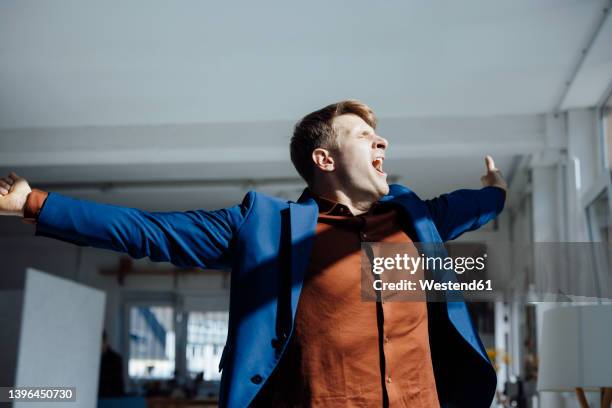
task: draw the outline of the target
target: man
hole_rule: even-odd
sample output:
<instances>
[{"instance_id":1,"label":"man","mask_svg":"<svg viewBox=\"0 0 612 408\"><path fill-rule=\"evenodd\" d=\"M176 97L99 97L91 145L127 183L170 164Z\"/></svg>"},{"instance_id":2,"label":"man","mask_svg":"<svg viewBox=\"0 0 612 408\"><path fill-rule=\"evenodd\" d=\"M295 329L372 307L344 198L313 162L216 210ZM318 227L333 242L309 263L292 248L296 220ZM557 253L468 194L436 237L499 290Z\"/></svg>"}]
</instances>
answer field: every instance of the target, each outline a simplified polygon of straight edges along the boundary
<instances>
[{"instance_id":1,"label":"man","mask_svg":"<svg viewBox=\"0 0 612 408\"><path fill-rule=\"evenodd\" d=\"M417 242L441 243L480 227L495 217L504 207L506 184L489 156L486 160L487 172L481 179L485 187L479 190L459 190L425 202L407 187L387 184L383 163L389 142L375 132L376 120L371 109L359 101L343 101L309 114L296 125L291 144L291 161L309 186L297 202L289 202L250 191L241 204L222 210L157 213L94 203L30 189L26 181L13 174L0 184L0 210L36 222L36 234L75 243L125 252L136 258L147 256L156 261L170 261L179 266L232 267L228 340L219 367L223 369L219 406L351 406L432 407L489 407L497 378L463 302L430 303L362 302L359 295L360 243L372 241L410 244Z\"/></svg>"}]
</instances>

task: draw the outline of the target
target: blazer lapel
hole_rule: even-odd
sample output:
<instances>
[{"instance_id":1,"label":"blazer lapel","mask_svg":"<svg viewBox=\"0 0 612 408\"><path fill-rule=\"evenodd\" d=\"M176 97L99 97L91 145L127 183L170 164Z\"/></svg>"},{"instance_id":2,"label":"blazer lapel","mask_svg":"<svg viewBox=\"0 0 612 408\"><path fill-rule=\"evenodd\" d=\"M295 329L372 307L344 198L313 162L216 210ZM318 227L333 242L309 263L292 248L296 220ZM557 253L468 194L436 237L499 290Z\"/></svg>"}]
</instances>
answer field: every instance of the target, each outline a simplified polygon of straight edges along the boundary
<instances>
[{"instance_id":1,"label":"blazer lapel","mask_svg":"<svg viewBox=\"0 0 612 408\"><path fill-rule=\"evenodd\" d=\"M415 231L422 250L425 255L431 257L447 257L447 251L435 226L427 212L427 208L419 198L410 190L402 186L392 185L390 195L383 197L382 201L392 202L400 205L405 211L413 222ZM485 350L471 322L461 291L445 291L447 313L449 319L460 334L485 360L489 361ZM455 272L451 269L436 269L432 271L432 278L439 282L457 282Z\"/></svg>"},{"instance_id":2,"label":"blazer lapel","mask_svg":"<svg viewBox=\"0 0 612 408\"><path fill-rule=\"evenodd\" d=\"M315 200L309 197L303 195L298 203L289 202L290 213L291 261L291 301L292 321L294 321L299 298L301 291L311 252L314 235L315 235L318 216L318 206Z\"/></svg>"},{"instance_id":3,"label":"blazer lapel","mask_svg":"<svg viewBox=\"0 0 612 408\"><path fill-rule=\"evenodd\" d=\"M416 196L417 195L405 186L391 185L389 194L380 200L382 202L389 202L400 205L411 220L419 242L424 243L441 243L441 238L427 213L426 208L422 201Z\"/></svg>"}]
</instances>

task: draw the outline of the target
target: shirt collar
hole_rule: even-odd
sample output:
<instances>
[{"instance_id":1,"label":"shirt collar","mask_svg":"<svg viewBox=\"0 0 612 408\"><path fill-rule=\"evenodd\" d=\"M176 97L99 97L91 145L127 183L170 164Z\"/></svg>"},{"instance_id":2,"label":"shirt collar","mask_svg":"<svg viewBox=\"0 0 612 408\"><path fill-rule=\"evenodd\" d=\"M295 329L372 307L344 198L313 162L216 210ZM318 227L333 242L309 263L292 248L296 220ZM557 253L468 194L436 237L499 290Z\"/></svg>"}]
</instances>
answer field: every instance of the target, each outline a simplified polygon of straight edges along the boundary
<instances>
[{"instance_id":1,"label":"shirt collar","mask_svg":"<svg viewBox=\"0 0 612 408\"><path fill-rule=\"evenodd\" d=\"M304 192L301 198L304 197L312 198L317 204L319 208L319 215L345 216L354 216L348 207L345 205L330 199L320 196L316 194L311 190L307 188ZM369 211L364 214L370 214L376 212L380 208L382 204L380 201L373 204Z\"/></svg>"},{"instance_id":2,"label":"shirt collar","mask_svg":"<svg viewBox=\"0 0 612 408\"><path fill-rule=\"evenodd\" d=\"M351 216L353 215L348 207L342 204L332 200L313 194L313 198L317 203L319 207L319 214L327 215L346 216Z\"/></svg>"}]
</instances>

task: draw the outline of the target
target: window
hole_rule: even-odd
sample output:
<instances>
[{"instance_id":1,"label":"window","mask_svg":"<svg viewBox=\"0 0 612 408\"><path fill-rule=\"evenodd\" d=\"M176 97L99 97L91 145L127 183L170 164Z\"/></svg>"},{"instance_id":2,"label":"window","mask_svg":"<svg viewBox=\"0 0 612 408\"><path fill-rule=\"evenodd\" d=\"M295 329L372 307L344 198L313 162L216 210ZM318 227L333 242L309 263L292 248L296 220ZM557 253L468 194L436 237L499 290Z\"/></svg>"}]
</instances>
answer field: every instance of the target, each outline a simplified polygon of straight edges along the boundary
<instances>
[{"instance_id":1,"label":"window","mask_svg":"<svg viewBox=\"0 0 612 408\"><path fill-rule=\"evenodd\" d=\"M612 242L612 231L610 223L610 210L607 190L604 190L587 208L587 219L590 237L591 241L600 242Z\"/></svg>"},{"instance_id":2,"label":"window","mask_svg":"<svg viewBox=\"0 0 612 408\"><path fill-rule=\"evenodd\" d=\"M172 388L175 383L184 384L198 383L198 393L208 396L217 394L221 375L218 368L227 337L229 322L228 304L229 294L225 291L210 291L206 293L190 294L166 292L132 292L126 293L123 300L124 354L126 358L126 375L129 379L130 390L145 394L150 387Z\"/></svg>"},{"instance_id":3,"label":"window","mask_svg":"<svg viewBox=\"0 0 612 408\"><path fill-rule=\"evenodd\" d=\"M611 94L601 108L601 121L603 136L605 142L607 163L609 167L612 167L612 96Z\"/></svg>"},{"instance_id":4,"label":"window","mask_svg":"<svg viewBox=\"0 0 612 408\"><path fill-rule=\"evenodd\" d=\"M606 171L600 179L593 181L592 193L590 192L585 198L585 202L589 203L586 207L586 212L588 232L590 240L596 242L612 242L612 231L611 204L609 198L610 192L612 192L612 94L610 94L598 108L599 114L599 127L600 140L603 145L603 155L605 158Z\"/></svg>"},{"instance_id":5,"label":"window","mask_svg":"<svg viewBox=\"0 0 612 408\"><path fill-rule=\"evenodd\" d=\"M216 381L220 380L220 375L218 367L223 349L226 341L228 328L228 312L198 312L189 312L187 322L187 335L186 354L187 370L191 378L202 372L204 381Z\"/></svg>"},{"instance_id":6,"label":"window","mask_svg":"<svg viewBox=\"0 0 612 408\"><path fill-rule=\"evenodd\" d=\"M129 377L140 379L170 379L174 377L175 365L175 343L174 318L174 308L170 306L148 306L138 305L129 307L129 350L128 371Z\"/></svg>"}]
</instances>

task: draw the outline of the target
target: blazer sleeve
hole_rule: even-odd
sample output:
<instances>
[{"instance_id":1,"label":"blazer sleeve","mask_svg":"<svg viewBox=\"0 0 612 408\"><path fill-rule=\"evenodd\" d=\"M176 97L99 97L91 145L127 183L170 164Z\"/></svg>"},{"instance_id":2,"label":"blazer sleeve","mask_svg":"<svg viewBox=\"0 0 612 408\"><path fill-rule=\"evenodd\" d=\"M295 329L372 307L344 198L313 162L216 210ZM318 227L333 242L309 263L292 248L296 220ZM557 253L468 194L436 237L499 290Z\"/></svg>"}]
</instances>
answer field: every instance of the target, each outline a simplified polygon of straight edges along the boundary
<instances>
[{"instance_id":1,"label":"blazer sleeve","mask_svg":"<svg viewBox=\"0 0 612 408\"><path fill-rule=\"evenodd\" d=\"M496 217L503 210L506 194L504 190L498 187L491 186L480 189L463 189L442 195L436 198L424 201L443 241L453 240L466 232L477 229Z\"/></svg>"},{"instance_id":2,"label":"blazer sleeve","mask_svg":"<svg viewBox=\"0 0 612 408\"><path fill-rule=\"evenodd\" d=\"M99 203L67 197L56 193L50 193L40 212L36 226L36 235L50 237L81 246L88 246L113 250L126 253L135 258L149 257L152 261L166 261L181 267L228 268L231 257L233 238L250 211L253 198L253 192L247 194L241 204L229 208L213 211L198 210L182 212L149 212L137 209Z\"/></svg>"}]
</instances>

